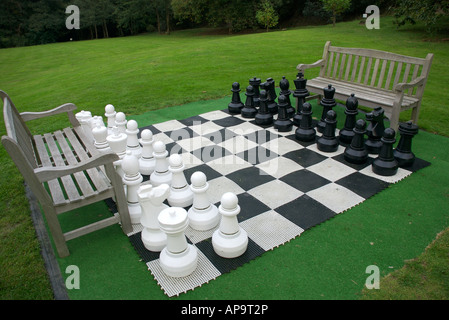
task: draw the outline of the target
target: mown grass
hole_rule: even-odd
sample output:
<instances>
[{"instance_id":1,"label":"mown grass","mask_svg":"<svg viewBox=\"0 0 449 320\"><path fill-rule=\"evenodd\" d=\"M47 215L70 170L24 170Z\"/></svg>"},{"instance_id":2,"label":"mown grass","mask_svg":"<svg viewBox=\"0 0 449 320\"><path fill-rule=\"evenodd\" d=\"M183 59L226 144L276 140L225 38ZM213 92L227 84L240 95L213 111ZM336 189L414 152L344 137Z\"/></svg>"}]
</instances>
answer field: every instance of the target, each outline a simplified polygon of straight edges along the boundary
<instances>
[{"instance_id":1,"label":"mown grass","mask_svg":"<svg viewBox=\"0 0 449 320\"><path fill-rule=\"evenodd\" d=\"M257 76L263 79L272 77L278 81L283 76L292 79L296 74L297 63L310 63L320 59L325 41L330 40L337 46L372 48L390 51L406 55L425 57L427 53L434 52L435 56L425 92L419 124L422 129L449 137L449 111L447 104L446 86L449 82L449 43L437 41L425 41L427 36L419 25L396 30L390 17L381 17L381 30L368 30L357 21L340 23L334 28L330 26L306 27L283 31L242 35L211 35L209 30L198 29L174 32L169 36L149 34L132 37L52 44L32 47L4 49L0 50L0 88L9 94L20 111L40 111L49 109L66 102L74 102L80 110L85 109L99 115L104 114L104 105L111 103L130 116L195 101L224 97L229 95L232 82L239 81L243 89L250 77ZM29 206L23 191L22 178L3 148L0 148L0 299L50 299L52 295L29 214ZM59 128L66 123L62 116L49 123L40 121L30 123L33 132L44 132ZM306 73L307 79L317 75L318 69ZM5 127L0 125L0 135L5 134Z\"/></svg>"}]
</instances>

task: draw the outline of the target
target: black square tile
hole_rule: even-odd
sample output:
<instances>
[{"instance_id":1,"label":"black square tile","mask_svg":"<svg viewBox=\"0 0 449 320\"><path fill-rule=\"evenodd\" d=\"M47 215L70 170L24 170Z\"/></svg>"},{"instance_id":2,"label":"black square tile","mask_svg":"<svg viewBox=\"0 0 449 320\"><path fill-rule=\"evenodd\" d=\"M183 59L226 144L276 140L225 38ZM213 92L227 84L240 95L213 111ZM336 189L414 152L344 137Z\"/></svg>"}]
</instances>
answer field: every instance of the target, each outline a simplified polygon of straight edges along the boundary
<instances>
[{"instance_id":1,"label":"black square tile","mask_svg":"<svg viewBox=\"0 0 449 320\"><path fill-rule=\"evenodd\" d=\"M243 159L249 163L253 165L256 165L275 158L279 156L279 155L274 152L273 151L260 146L258 146L251 149L240 152L235 155Z\"/></svg>"},{"instance_id":2,"label":"black square tile","mask_svg":"<svg viewBox=\"0 0 449 320\"><path fill-rule=\"evenodd\" d=\"M338 155L331 158L342 163L356 170L360 170L359 171L372 164L372 162L374 159L375 158L368 157L367 161L365 163L359 164L350 163L344 159L344 153L342 153Z\"/></svg>"},{"instance_id":3,"label":"black square tile","mask_svg":"<svg viewBox=\"0 0 449 320\"><path fill-rule=\"evenodd\" d=\"M310 141L301 141L296 138L295 134L289 134L291 135L286 135L285 138L289 139L296 142L302 146L305 147L307 147L311 145L316 143L319 137L317 136L314 140Z\"/></svg>"},{"instance_id":4,"label":"black square tile","mask_svg":"<svg viewBox=\"0 0 449 320\"><path fill-rule=\"evenodd\" d=\"M374 195L388 187L389 183L360 173L356 172L349 175L335 182L337 184L341 185L366 199Z\"/></svg>"},{"instance_id":5,"label":"black square tile","mask_svg":"<svg viewBox=\"0 0 449 320\"><path fill-rule=\"evenodd\" d=\"M311 166L320 162L326 159L327 159L327 157L308 149L304 148L303 149L295 150L287 153L283 155L283 156L296 162L300 165L306 168L306 167Z\"/></svg>"},{"instance_id":6,"label":"black square tile","mask_svg":"<svg viewBox=\"0 0 449 320\"><path fill-rule=\"evenodd\" d=\"M226 117L221 119L213 120L211 121L218 125L224 127L230 127L238 125L245 122L245 121L239 118L232 116L230 116L230 115Z\"/></svg>"},{"instance_id":7,"label":"black square tile","mask_svg":"<svg viewBox=\"0 0 449 320\"><path fill-rule=\"evenodd\" d=\"M261 174L258 168L252 166L247 168L236 171L225 176L237 184L245 190L250 190L250 189L270 181L275 179L274 177L265 174Z\"/></svg>"},{"instance_id":8,"label":"black square tile","mask_svg":"<svg viewBox=\"0 0 449 320\"><path fill-rule=\"evenodd\" d=\"M189 139L200 135L196 134L191 128L187 127L184 128L181 128L176 130L170 131L165 132L165 134L173 140L176 141L184 140Z\"/></svg>"},{"instance_id":9,"label":"black square tile","mask_svg":"<svg viewBox=\"0 0 449 320\"><path fill-rule=\"evenodd\" d=\"M302 170L295 171L284 176L279 179L280 180L297 189L305 193L323 186L332 182L306 169L300 169Z\"/></svg>"},{"instance_id":10,"label":"black square tile","mask_svg":"<svg viewBox=\"0 0 449 320\"><path fill-rule=\"evenodd\" d=\"M237 195L239 204L241 210L237 217L239 222L242 222L253 217L270 210L270 208L265 204L248 193L245 192Z\"/></svg>"},{"instance_id":11,"label":"black square tile","mask_svg":"<svg viewBox=\"0 0 449 320\"><path fill-rule=\"evenodd\" d=\"M317 225L334 216L335 216L335 212L326 207L318 202L307 195L304 195L290 202L275 209L275 211L305 230Z\"/></svg>"},{"instance_id":12,"label":"black square tile","mask_svg":"<svg viewBox=\"0 0 449 320\"><path fill-rule=\"evenodd\" d=\"M206 163L232 154L227 150L217 145L212 145L210 146L206 146L192 151L191 153L202 161Z\"/></svg>"},{"instance_id":13,"label":"black square tile","mask_svg":"<svg viewBox=\"0 0 449 320\"><path fill-rule=\"evenodd\" d=\"M202 136L210 140L216 144L218 144L234 137L238 135L235 133L225 128L222 129L215 132L208 133L203 135Z\"/></svg>"},{"instance_id":14,"label":"black square tile","mask_svg":"<svg viewBox=\"0 0 449 320\"><path fill-rule=\"evenodd\" d=\"M160 252L156 252L150 251L146 249L141 239L141 231L130 236L129 235L129 239L131 243L141 258L145 263L158 259L160 255Z\"/></svg>"},{"instance_id":15,"label":"black square tile","mask_svg":"<svg viewBox=\"0 0 449 320\"><path fill-rule=\"evenodd\" d=\"M273 132L266 130L260 130L246 134L242 135L249 140L256 143L260 145L272 140L280 137L279 135Z\"/></svg>"},{"instance_id":16,"label":"black square tile","mask_svg":"<svg viewBox=\"0 0 449 320\"><path fill-rule=\"evenodd\" d=\"M259 246L250 238L248 238L248 245L247 249L241 256L234 258L225 258L221 257L214 252L212 241L212 237L207 239L195 244L195 245L213 264L221 273L226 273L239 267L250 261L255 258L263 254L265 251Z\"/></svg>"},{"instance_id":17,"label":"black square tile","mask_svg":"<svg viewBox=\"0 0 449 320\"><path fill-rule=\"evenodd\" d=\"M141 134L141 133L144 129L148 129L153 133L151 134L155 135L161 132L161 131L152 125L150 125L148 126L140 127L139 130L138 137L140 140Z\"/></svg>"},{"instance_id":18,"label":"black square tile","mask_svg":"<svg viewBox=\"0 0 449 320\"><path fill-rule=\"evenodd\" d=\"M186 169L184 170L184 174L188 184L190 185L191 183L191 178L192 174L198 171L202 172L206 175L207 181L209 181L222 176L219 172L216 171L206 164L200 164L200 165Z\"/></svg>"},{"instance_id":19,"label":"black square tile","mask_svg":"<svg viewBox=\"0 0 449 320\"><path fill-rule=\"evenodd\" d=\"M180 120L178 120L178 121L187 126L190 126L202 124L209 121L210 120L205 119L200 116L194 116L186 119Z\"/></svg>"}]
</instances>

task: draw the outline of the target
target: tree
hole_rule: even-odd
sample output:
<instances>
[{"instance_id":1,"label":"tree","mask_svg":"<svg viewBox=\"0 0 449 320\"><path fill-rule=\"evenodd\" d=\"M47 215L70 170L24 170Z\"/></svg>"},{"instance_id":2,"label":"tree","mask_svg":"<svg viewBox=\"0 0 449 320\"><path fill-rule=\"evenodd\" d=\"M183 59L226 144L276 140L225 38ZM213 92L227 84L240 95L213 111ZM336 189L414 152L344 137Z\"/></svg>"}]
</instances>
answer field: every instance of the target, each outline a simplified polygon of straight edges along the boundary
<instances>
[{"instance_id":1,"label":"tree","mask_svg":"<svg viewBox=\"0 0 449 320\"><path fill-rule=\"evenodd\" d=\"M337 15L339 15L343 13L350 8L351 4L351 0L321 0L323 4L323 8L327 11L331 12L332 14L332 19L334 28L335 27L336 19Z\"/></svg>"},{"instance_id":2,"label":"tree","mask_svg":"<svg viewBox=\"0 0 449 320\"><path fill-rule=\"evenodd\" d=\"M256 12L256 17L257 21L265 27L267 32L268 32L270 27L273 27L277 25L279 17L270 1L266 0L264 1L263 1L261 5L261 9Z\"/></svg>"}]
</instances>

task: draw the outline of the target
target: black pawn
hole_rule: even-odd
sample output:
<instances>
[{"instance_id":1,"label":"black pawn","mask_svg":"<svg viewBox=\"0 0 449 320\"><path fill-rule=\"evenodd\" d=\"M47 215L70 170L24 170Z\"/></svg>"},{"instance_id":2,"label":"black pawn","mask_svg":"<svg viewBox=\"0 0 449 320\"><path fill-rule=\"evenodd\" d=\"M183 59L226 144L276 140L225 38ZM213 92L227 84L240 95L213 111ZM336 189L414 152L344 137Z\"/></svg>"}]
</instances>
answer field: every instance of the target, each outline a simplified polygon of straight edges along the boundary
<instances>
[{"instance_id":1,"label":"black pawn","mask_svg":"<svg viewBox=\"0 0 449 320\"><path fill-rule=\"evenodd\" d=\"M240 89L240 85L237 81L232 84L232 89L230 90L234 93L232 95L231 103L229 103L228 108L229 112L237 114L241 112L241 110L244 106L244 105L241 100L239 92L241 91Z\"/></svg>"},{"instance_id":2,"label":"black pawn","mask_svg":"<svg viewBox=\"0 0 449 320\"><path fill-rule=\"evenodd\" d=\"M254 105L257 109L259 107L260 95L260 89L261 79L259 78L253 77L255 78L249 79L249 83L252 87L253 85L254 93L254 98L253 96Z\"/></svg>"},{"instance_id":3,"label":"black pawn","mask_svg":"<svg viewBox=\"0 0 449 320\"><path fill-rule=\"evenodd\" d=\"M312 117L312 108L310 103L304 103L303 106L302 111L302 115L301 120L299 126L296 130L295 132L295 136L297 140L307 142L315 140L316 135L316 131L314 127L313 128Z\"/></svg>"},{"instance_id":4,"label":"black pawn","mask_svg":"<svg viewBox=\"0 0 449 320\"><path fill-rule=\"evenodd\" d=\"M397 146L393 151L395 159L397 160L400 167L407 167L413 165L415 160L415 156L412 150L412 140L414 136L418 133L418 126L410 121L406 123L400 123L399 128L399 132L401 136L399 142Z\"/></svg>"},{"instance_id":5,"label":"black pawn","mask_svg":"<svg viewBox=\"0 0 449 320\"><path fill-rule=\"evenodd\" d=\"M346 117L344 127L341 131L340 129L339 138L340 144L341 144L346 146L350 144L354 136L354 131L353 131L356 121L356 117L358 113L357 106L358 108L358 101L354 94L350 94L352 95L347 99L345 113Z\"/></svg>"},{"instance_id":6,"label":"black pawn","mask_svg":"<svg viewBox=\"0 0 449 320\"><path fill-rule=\"evenodd\" d=\"M278 101L278 116L276 120L274 122L274 128L281 132L287 132L291 130L293 125L293 123L290 119L287 112L288 104L284 95L280 95Z\"/></svg>"},{"instance_id":7,"label":"black pawn","mask_svg":"<svg viewBox=\"0 0 449 320\"><path fill-rule=\"evenodd\" d=\"M362 119L357 120L353 129L354 135L349 146L345 148L344 157L345 160L351 163L358 164L362 164L366 162L368 158L368 152L365 146L365 140L364 136L366 132L366 121Z\"/></svg>"},{"instance_id":8,"label":"black pawn","mask_svg":"<svg viewBox=\"0 0 449 320\"><path fill-rule=\"evenodd\" d=\"M367 134L368 138L365 143L367 149L370 154L379 154L382 146L381 138L382 138L385 129L384 122L384 111L381 107L377 107L371 112L366 114L366 118L369 123L367 127Z\"/></svg>"},{"instance_id":9,"label":"black pawn","mask_svg":"<svg viewBox=\"0 0 449 320\"><path fill-rule=\"evenodd\" d=\"M276 102L277 94L276 96L275 86L275 82L272 78L268 78L265 83L265 90L267 91L268 103L268 107L269 111L273 114L277 114L278 112L278 105Z\"/></svg>"},{"instance_id":10,"label":"black pawn","mask_svg":"<svg viewBox=\"0 0 449 320\"><path fill-rule=\"evenodd\" d=\"M334 110L329 110L326 115L325 122L326 126L325 127L322 135L317 141L317 146L320 151L327 152L335 152L338 148L339 144L338 140L335 135L335 132L337 123L336 118L336 114Z\"/></svg>"},{"instance_id":11,"label":"black pawn","mask_svg":"<svg viewBox=\"0 0 449 320\"><path fill-rule=\"evenodd\" d=\"M280 95L284 95L288 104L287 111L289 117L291 118L295 115L295 111L296 112L294 108L291 104L290 95L291 95L291 91L289 89L289 85L290 87L289 81L283 75L283 77L279 84L280 90Z\"/></svg>"},{"instance_id":12,"label":"black pawn","mask_svg":"<svg viewBox=\"0 0 449 320\"><path fill-rule=\"evenodd\" d=\"M320 104L323 108L323 110L321 118L317 125L317 131L321 133L323 132L326 125L325 119L328 111L332 110L332 108L336 106L336 102L334 98L335 92L335 88L330 84L329 83L328 87L323 89L324 93L324 97L320 102Z\"/></svg>"},{"instance_id":13,"label":"black pawn","mask_svg":"<svg viewBox=\"0 0 449 320\"><path fill-rule=\"evenodd\" d=\"M268 126L273 124L273 115L269 112L267 104L267 93L265 90L261 90L260 93L260 105L258 111L257 115L256 113L255 120L256 124L263 126Z\"/></svg>"},{"instance_id":14,"label":"black pawn","mask_svg":"<svg viewBox=\"0 0 449 320\"><path fill-rule=\"evenodd\" d=\"M253 88L250 84L246 89L246 90L245 94L247 98L246 99L245 106L241 109L241 113L242 117L247 118L254 118L257 113L257 110L254 105L254 99L253 101L254 95L254 90Z\"/></svg>"},{"instance_id":15,"label":"black pawn","mask_svg":"<svg viewBox=\"0 0 449 320\"><path fill-rule=\"evenodd\" d=\"M307 79L304 79L303 75L302 73L298 73L297 77L294 81L295 87L296 88L294 92L293 93L293 97L297 98L296 99L296 113L293 117L293 124L299 127L301 121L302 113L303 106L305 102L305 98L310 95L309 91L306 89Z\"/></svg>"},{"instance_id":16,"label":"black pawn","mask_svg":"<svg viewBox=\"0 0 449 320\"><path fill-rule=\"evenodd\" d=\"M398 163L394 156L393 151L393 145L396 141L395 136L395 130L391 128L384 129L384 133L381 139L382 145L379 155L372 163L372 168L373 172L379 175L386 176L391 176L397 173L398 167Z\"/></svg>"}]
</instances>

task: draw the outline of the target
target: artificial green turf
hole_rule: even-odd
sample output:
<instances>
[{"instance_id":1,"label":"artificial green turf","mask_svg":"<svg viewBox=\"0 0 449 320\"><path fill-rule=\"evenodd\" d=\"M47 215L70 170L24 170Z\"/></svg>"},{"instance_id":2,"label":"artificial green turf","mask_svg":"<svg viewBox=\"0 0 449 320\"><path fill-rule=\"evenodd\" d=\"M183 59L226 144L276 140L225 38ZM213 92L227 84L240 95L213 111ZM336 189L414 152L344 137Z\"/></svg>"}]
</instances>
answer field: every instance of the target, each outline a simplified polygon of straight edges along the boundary
<instances>
[{"instance_id":1,"label":"artificial green turf","mask_svg":"<svg viewBox=\"0 0 449 320\"><path fill-rule=\"evenodd\" d=\"M414 138L413 147L417 156L432 163L430 167L422 169L357 206L305 232L295 239L261 256L241 267L193 290L172 299L359 299L367 277L366 268L370 265L378 265L382 277L401 268L405 261L418 256L440 231L448 226L449 214L449 187L442 181L449 181L449 139L422 131ZM118 226L113 226L106 229L69 242L71 256L58 260L63 274L68 265L75 264L80 268L81 288L67 291L71 299L168 299L163 293ZM181 119L208 111L226 108L228 98L218 100L204 101L156 111L133 117L140 126L175 119ZM336 110L340 119L344 117L343 108L337 106ZM313 103L316 116L320 109Z\"/></svg>"}]
</instances>

